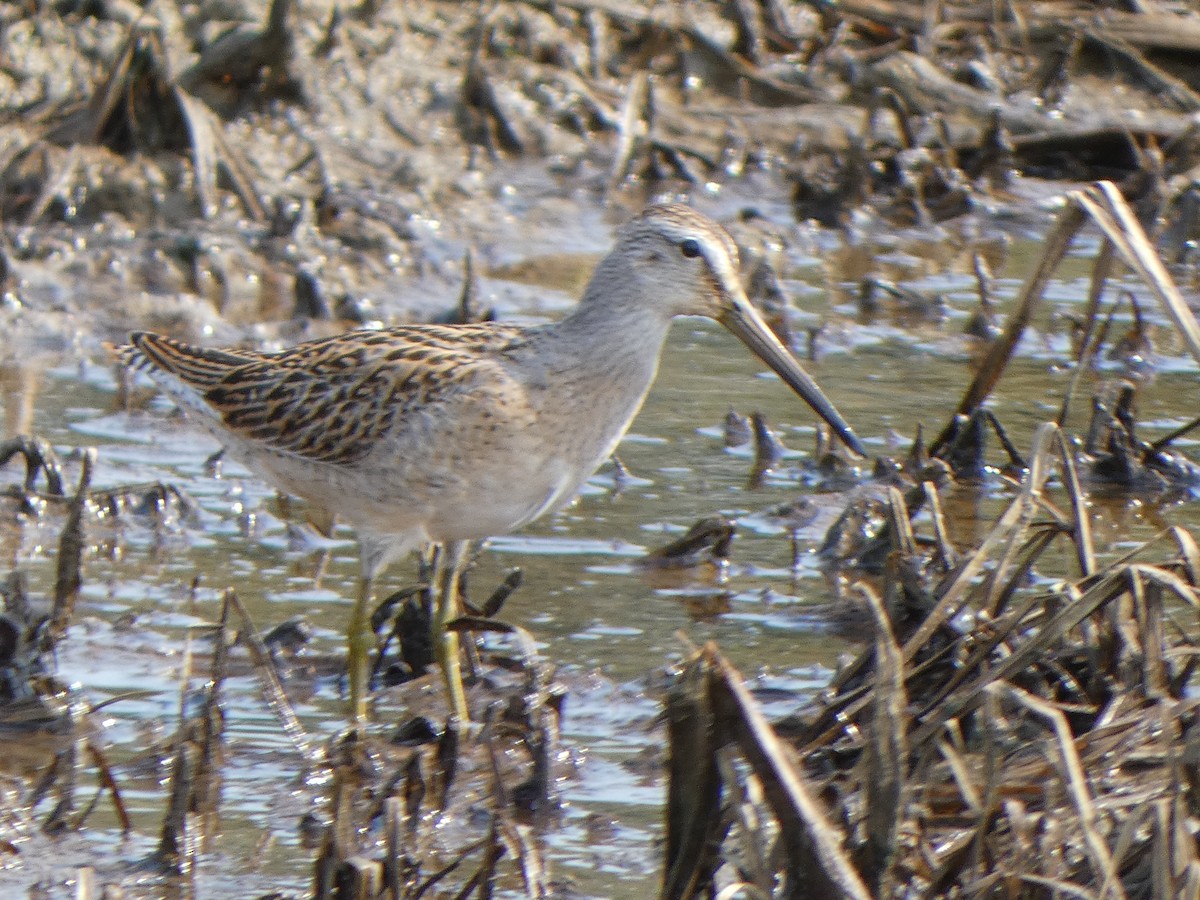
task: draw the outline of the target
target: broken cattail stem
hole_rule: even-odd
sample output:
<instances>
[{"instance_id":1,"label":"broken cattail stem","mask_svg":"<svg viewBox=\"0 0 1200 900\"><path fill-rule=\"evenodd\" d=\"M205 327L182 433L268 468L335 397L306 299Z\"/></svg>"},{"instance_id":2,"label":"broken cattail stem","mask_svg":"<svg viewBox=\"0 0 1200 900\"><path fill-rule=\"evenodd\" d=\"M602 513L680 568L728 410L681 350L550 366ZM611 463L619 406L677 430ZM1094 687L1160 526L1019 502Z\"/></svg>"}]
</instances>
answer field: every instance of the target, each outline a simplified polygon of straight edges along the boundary
<instances>
[{"instance_id":1,"label":"broken cattail stem","mask_svg":"<svg viewBox=\"0 0 1200 900\"><path fill-rule=\"evenodd\" d=\"M87 448L83 453L79 484L68 508L67 517L60 535L57 560L53 611L48 631L52 643L56 643L64 636L69 625L82 584L82 556L84 547L83 516L87 506L88 493L96 458L95 448Z\"/></svg>"}]
</instances>

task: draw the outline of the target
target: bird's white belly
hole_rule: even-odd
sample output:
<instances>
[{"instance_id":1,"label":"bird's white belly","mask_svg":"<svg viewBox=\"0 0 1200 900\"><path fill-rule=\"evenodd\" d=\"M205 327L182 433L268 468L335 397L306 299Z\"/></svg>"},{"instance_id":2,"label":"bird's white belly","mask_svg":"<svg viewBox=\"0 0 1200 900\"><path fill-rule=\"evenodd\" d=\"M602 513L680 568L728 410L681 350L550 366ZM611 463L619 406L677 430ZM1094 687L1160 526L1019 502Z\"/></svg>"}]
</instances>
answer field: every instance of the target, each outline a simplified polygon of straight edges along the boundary
<instances>
[{"instance_id":1,"label":"bird's white belly","mask_svg":"<svg viewBox=\"0 0 1200 900\"><path fill-rule=\"evenodd\" d=\"M544 472L536 481L520 485L506 478L503 484L476 484L471 498L458 510L439 508L435 517L430 520L427 531L431 539L440 542L454 540L477 539L510 533L533 521L543 514L570 500L576 492L577 486L567 472L562 472L555 478L551 472Z\"/></svg>"},{"instance_id":2,"label":"bird's white belly","mask_svg":"<svg viewBox=\"0 0 1200 900\"><path fill-rule=\"evenodd\" d=\"M356 474L345 470L327 470L305 483L288 484L275 477L280 487L336 511L346 523L376 534L411 535L410 542L484 539L513 531L571 500L595 467L571 459L560 447L535 444L528 434L512 434L494 446L458 446L456 441L432 441L435 452L392 452L386 461L375 460ZM258 461L258 470L271 468Z\"/></svg>"}]
</instances>

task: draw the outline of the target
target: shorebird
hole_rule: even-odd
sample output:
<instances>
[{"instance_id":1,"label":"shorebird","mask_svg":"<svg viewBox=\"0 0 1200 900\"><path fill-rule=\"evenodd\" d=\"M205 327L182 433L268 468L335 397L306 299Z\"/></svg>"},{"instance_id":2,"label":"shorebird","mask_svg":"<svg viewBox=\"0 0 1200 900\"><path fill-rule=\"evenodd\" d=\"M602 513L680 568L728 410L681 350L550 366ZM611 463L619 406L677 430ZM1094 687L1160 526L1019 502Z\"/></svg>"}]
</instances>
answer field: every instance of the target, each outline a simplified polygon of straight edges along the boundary
<instances>
[{"instance_id":1,"label":"shorebird","mask_svg":"<svg viewBox=\"0 0 1200 900\"><path fill-rule=\"evenodd\" d=\"M355 526L361 546L362 577L347 632L351 708L356 722L365 718L367 661L371 643L368 618L375 579L389 562L425 543L444 545L435 590L434 628L439 659L455 714L467 718L456 634L445 627L460 607L457 586L470 541L509 533L569 503L589 476L612 454L648 395L671 322L677 316L707 316L725 325L804 399L853 452L866 456L858 438L825 395L764 322L739 284L737 246L725 228L684 204L650 206L620 229L614 248L597 266L578 306L561 322L531 327L502 324L414 325L348 332L276 352L203 348L151 333L134 333L119 353L125 365L143 371L238 458L285 493L300 497Z\"/></svg>"}]
</instances>

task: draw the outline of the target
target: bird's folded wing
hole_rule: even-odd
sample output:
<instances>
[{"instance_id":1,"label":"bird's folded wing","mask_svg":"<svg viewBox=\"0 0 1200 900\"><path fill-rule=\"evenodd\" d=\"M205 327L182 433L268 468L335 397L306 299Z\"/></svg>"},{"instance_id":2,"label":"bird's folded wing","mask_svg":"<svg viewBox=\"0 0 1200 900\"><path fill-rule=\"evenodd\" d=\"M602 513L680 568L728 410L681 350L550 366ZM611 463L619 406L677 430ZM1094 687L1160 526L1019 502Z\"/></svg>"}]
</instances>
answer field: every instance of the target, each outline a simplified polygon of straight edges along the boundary
<instances>
[{"instance_id":1,"label":"bird's folded wing","mask_svg":"<svg viewBox=\"0 0 1200 900\"><path fill-rule=\"evenodd\" d=\"M479 361L520 339L520 328L490 324L454 326L415 326L352 332L325 339L307 342L277 353L199 348L167 337L145 333L134 334L121 355L125 364L166 374L196 392L235 437L313 460L346 465L362 460L405 412L460 390Z\"/></svg>"}]
</instances>

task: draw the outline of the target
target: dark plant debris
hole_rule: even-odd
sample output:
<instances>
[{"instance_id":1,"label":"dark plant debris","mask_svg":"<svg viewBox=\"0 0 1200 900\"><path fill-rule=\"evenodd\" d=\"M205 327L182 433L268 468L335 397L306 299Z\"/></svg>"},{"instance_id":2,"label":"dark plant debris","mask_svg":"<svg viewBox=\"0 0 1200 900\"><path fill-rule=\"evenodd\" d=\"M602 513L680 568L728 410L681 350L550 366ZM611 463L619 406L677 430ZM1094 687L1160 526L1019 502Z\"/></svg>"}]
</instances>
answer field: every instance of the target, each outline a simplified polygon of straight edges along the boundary
<instances>
[{"instance_id":1,"label":"dark plant debris","mask_svg":"<svg viewBox=\"0 0 1200 900\"><path fill-rule=\"evenodd\" d=\"M854 582L848 592L866 623L866 645L809 708L770 727L737 673L713 645L694 653L666 700L671 754L664 897L691 897L741 884L763 896L907 897L912 896L992 896L1000 889L1031 897L1048 888L1077 895L1144 897L1188 896L1197 889L1194 786L1196 705L1187 688L1196 670L1195 622L1200 606L1196 543L1176 528L1105 568L1097 568L1079 482L1071 472L1072 449L1055 425L1039 430L1019 494L984 539L948 569L930 565L929 552L895 529L881 583ZM1075 576L1053 582L1029 577L1062 541L1078 562ZM1056 460L1072 511L1050 521L1037 520L1050 506L1045 490ZM902 497L893 490L886 507L891 522L909 521Z\"/></svg>"}]
</instances>

